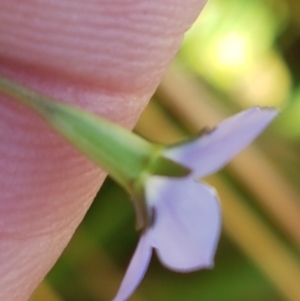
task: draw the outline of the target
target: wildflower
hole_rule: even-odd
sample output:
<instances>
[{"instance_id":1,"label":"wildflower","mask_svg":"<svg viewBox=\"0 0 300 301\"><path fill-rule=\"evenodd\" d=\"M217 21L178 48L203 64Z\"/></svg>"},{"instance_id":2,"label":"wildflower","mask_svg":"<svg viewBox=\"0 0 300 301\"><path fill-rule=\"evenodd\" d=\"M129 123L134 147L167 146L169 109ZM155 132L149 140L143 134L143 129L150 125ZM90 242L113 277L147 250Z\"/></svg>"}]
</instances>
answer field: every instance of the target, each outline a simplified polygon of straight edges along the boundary
<instances>
[{"instance_id":1,"label":"wildflower","mask_svg":"<svg viewBox=\"0 0 300 301\"><path fill-rule=\"evenodd\" d=\"M240 151L253 141L278 114L275 109L254 107L225 120L219 126L200 137L195 138L183 143L167 147L150 143L138 136L118 126L82 110L47 98L23 87L4 78L0 77L0 91L25 105L36 112L51 126L88 157L102 167L121 185L132 195L136 211L138 227L142 232L138 245L130 263L117 295L113 301L124 301L131 295L142 279L148 267L153 248L164 266L176 271L187 272L199 269L212 267L215 252L221 229L221 216L219 202L214 189L199 181L200 178L210 175L220 169Z\"/></svg>"}]
</instances>

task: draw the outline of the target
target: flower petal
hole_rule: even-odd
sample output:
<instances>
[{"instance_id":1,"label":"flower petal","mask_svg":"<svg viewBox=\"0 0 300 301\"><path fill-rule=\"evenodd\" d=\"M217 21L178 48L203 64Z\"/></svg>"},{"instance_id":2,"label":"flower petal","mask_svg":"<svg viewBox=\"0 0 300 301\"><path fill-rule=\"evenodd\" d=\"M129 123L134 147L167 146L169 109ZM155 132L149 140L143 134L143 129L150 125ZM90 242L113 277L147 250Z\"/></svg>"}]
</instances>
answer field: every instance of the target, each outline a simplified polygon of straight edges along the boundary
<instances>
[{"instance_id":1,"label":"flower petal","mask_svg":"<svg viewBox=\"0 0 300 301\"><path fill-rule=\"evenodd\" d=\"M178 146L171 147L164 152L164 156L188 167L192 169L197 177L203 177L213 173L221 168L239 152L253 141L277 115L278 113L275 109L254 107L225 120L215 129L211 132L189 143Z\"/></svg>"},{"instance_id":2,"label":"flower petal","mask_svg":"<svg viewBox=\"0 0 300 301\"><path fill-rule=\"evenodd\" d=\"M162 263L170 269L185 272L212 266L215 252L220 233L221 225L221 216L219 203L215 191L203 183L197 182L191 177L179 178L166 178L157 176L149 178L146 188L146 197L149 206L155 208L152 243Z\"/></svg>"},{"instance_id":3,"label":"flower petal","mask_svg":"<svg viewBox=\"0 0 300 301\"><path fill-rule=\"evenodd\" d=\"M142 279L148 267L152 253L152 249L150 241L150 235L149 231L142 235L140 239L137 247L128 267L118 292L116 296L112 301L126 301L136 288Z\"/></svg>"}]
</instances>

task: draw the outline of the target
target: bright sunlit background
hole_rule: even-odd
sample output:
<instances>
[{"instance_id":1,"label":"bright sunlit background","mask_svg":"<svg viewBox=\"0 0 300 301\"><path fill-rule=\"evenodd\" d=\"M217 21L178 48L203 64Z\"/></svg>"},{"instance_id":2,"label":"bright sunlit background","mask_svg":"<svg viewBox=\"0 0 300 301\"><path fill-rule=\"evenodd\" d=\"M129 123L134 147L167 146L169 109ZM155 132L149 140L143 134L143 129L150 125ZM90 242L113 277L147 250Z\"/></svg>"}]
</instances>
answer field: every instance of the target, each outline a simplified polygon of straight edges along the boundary
<instances>
[{"instance_id":1,"label":"bright sunlit background","mask_svg":"<svg viewBox=\"0 0 300 301\"><path fill-rule=\"evenodd\" d=\"M282 114L260 137L256 142L240 154L224 169L205 181L216 187L221 198L223 211L223 231L213 270L203 270L188 274L175 273L164 268L154 255L147 275L130 301L285 301L300 301L300 86L300 0L209 0L208 4L194 26L187 34L177 57L136 127L138 133L152 140L167 143L178 141L190 133L197 133L203 126L214 125L227 116L254 105L273 106L282 109ZM108 178L86 217L59 261L32 297L30 301L109 301L117 291L138 239L138 234L134 228L134 211L127 195Z\"/></svg>"}]
</instances>

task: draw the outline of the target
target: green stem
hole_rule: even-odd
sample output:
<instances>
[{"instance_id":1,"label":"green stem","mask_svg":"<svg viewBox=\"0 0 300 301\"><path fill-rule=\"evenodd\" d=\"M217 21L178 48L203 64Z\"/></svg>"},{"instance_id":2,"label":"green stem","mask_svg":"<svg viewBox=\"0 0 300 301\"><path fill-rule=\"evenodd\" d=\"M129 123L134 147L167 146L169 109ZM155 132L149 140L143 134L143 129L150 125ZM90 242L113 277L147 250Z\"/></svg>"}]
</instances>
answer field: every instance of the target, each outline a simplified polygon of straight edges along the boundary
<instances>
[{"instance_id":1,"label":"green stem","mask_svg":"<svg viewBox=\"0 0 300 301\"><path fill-rule=\"evenodd\" d=\"M51 126L85 154L92 160L104 169L121 185L131 193L136 180L151 162L159 155L161 147L150 143L131 132L104 119L89 113L73 106L61 103L32 91L2 77L0 77L0 92L20 102L33 110L44 119Z\"/></svg>"}]
</instances>

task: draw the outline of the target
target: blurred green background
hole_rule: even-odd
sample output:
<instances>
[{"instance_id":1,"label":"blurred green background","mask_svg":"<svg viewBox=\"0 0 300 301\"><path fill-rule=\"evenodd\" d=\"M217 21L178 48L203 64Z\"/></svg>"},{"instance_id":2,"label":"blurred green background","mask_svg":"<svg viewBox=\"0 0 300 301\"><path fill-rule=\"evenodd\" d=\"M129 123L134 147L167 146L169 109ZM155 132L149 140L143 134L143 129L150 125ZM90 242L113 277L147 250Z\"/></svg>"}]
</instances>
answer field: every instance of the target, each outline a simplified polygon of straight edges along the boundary
<instances>
[{"instance_id":1,"label":"blurred green background","mask_svg":"<svg viewBox=\"0 0 300 301\"><path fill-rule=\"evenodd\" d=\"M154 255L144 280L130 300L215 301L267 301L300 300L300 110L300 0L210 0L203 12L192 28L186 35L181 49L135 129L140 134L152 140L167 143L178 141L189 134L198 132L203 126L214 125L227 116L254 105L273 106L282 109L282 115L253 144L240 154L225 169L204 180L216 187L221 198L223 211L223 232L216 256L214 269L185 274L172 272L163 267ZM107 179L81 225L58 262L32 297L30 301L109 301L115 295L137 243L138 235L134 228L134 212L127 194L111 180Z\"/></svg>"}]
</instances>

